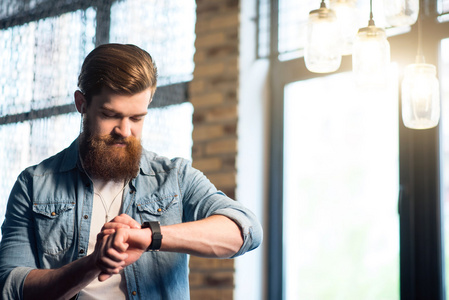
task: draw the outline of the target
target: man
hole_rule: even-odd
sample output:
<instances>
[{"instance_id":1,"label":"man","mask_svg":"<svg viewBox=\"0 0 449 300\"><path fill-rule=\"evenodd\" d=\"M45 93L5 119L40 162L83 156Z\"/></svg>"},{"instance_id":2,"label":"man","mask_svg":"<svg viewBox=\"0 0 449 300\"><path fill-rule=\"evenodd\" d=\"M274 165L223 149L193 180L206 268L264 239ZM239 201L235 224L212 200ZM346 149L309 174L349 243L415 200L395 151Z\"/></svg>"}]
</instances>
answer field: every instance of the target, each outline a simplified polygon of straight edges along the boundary
<instances>
[{"instance_id":1,"label":"man","mask_svg":"<svg viewBox=\"0 0 449 300\"><path fill-rule=\"evenodd\" d=\"M185 159L168 159L142 149L140 142L144 118L156 88L157 70L149 53L133 45L109 44L97 47L85 59L79 77L79 90L74 94L77 110L83 115L83 133L68 148L39 164L24 170L18 178L9 198L0 247L0 281L3 299L118 299L188 299L188 254L206 257L235 257L257 247L261 242L262 230L254 215L237 202L230 199L216 189L200 171L193 169Z\"/></svg>"}]
</instances>

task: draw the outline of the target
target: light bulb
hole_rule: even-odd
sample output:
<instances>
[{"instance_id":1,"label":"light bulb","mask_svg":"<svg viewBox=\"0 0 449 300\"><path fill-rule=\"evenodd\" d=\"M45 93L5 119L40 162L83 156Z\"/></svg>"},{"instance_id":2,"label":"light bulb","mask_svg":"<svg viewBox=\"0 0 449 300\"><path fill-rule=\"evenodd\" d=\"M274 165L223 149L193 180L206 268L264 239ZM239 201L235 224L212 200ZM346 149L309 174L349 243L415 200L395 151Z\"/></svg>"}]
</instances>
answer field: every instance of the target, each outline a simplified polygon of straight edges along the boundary
<instances>
[{"instance_id":1,"label":"light bulb","mask_svg":"<svg viewBox=\"0 0 449 300\"><path fill-rule=\"evenodd\" d=\"M307 37L304 56L306 66L309 71L317 73L323 73L334 72L340 67L341 61L341 43L340 30L336 15L334 11L326 8L323 0L320 9L314 10L309 13L309 16L307 30Z\"/></svg>"},{"instance_id":2,"label":"light bulb","mask_svg":"<svg viewBox=\"0 0 449 300\"><path fill-rule=\"evenodd\" d=\"M383 29L370 24L369 26L359 29L354 42L352 59L353 67L353 71L357 85L362 86L375 86L384 85L387 81L387 77L390 60L390 46Z\"/></svg>"},{"instance_id":3,"label":"light bulb","mask_svg":"<svg viewBox=\"0 0 449 300\"><path fill-rule=\"evenodd\" d=\"M419 0L384 0L384 4L385 18L389 25L398 27L403 26L410 26L414 24L417 20L419 9Z\"/></svg>"},{"instance_id":4,"label":"light bulb","mask_svg":"<svg viewBox=\"0 0 449 300\"><path fill-rule=\"evenodd\" d=\"M402 116L404 125L409 128L416 129L425 129L434 127L438 125L440 113L439 84L438 80L436 77L436 68L434 65L422 63L415 63L407 66L404 72L404 78L402 82Z\"/></svg>"}]
</instances>

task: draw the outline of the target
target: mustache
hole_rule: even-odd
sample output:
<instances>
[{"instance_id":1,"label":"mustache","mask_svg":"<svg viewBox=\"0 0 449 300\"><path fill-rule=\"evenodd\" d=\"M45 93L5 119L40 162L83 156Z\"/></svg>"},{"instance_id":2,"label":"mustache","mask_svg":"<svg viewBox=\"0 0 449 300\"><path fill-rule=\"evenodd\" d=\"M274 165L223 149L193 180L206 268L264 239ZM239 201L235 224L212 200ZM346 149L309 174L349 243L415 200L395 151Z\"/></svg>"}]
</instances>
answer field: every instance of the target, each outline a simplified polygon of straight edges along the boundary
<instances>
[{"instance_id":1,"label":"mustache","mask_svg":"<svg viewBox=\"0 0 449 300\"><path fill-rule=\"evenodd\" d=\"M126 138L121 137L108 134L106 135L98 136L97 138L101 141L105 143L107 145L120 144L124 144L128 146L132 143L138 140L136 138L131 136Z\"/></svg>"}]
</instances>

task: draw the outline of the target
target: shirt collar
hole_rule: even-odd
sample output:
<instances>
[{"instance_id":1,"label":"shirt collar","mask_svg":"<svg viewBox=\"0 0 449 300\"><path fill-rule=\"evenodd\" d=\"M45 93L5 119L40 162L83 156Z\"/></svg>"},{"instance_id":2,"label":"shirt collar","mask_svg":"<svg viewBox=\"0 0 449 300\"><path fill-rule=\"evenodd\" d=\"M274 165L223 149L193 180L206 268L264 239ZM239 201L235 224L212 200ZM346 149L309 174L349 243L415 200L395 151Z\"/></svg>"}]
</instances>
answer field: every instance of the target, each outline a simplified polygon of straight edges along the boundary
<instances>
[{"instance_id":1,"label":"shirt collar","mask_svg":"<svg viewBox=\"0 0 449 300\"><path fill-rule=\"evenodd\" d=\"M79 150L79 136L78 138L74 140L67 150L68 151L65 151L61 166L60 167L60 171L63 172L68 171L74 169L77 165L79 158L78 152Z\"/></svg>"}]
</instances>

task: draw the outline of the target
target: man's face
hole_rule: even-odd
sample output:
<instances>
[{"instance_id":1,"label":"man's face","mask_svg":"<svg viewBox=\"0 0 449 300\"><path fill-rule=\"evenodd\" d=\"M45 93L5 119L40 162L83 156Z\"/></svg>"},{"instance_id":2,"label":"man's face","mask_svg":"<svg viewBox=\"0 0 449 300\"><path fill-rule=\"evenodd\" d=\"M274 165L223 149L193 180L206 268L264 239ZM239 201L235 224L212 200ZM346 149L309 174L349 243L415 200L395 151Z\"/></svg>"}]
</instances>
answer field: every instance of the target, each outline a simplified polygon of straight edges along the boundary
<instances>
[{"instance_id":1,"label":"man's face","mask_svg":"<svg viewBox=\"0 0 449 300\"><path fill-rule=\"evenodd\" d=\"M104 89L101 94L93 97L90 105L85 112L83 124L83 134L81 140L80 149L83 160L84 166L91 175L104 180L111 180L118 181L130 179L136 175L139 167L141 148L140 140L142 132L144 118L147 113L147 109L153 92L151 88L140 93L132 95L118 95Z\"/></svg>"},{"instance_id":2,"label":"man's face","mask_svg":"<svg viewBox=\"0 0 449 300\"><path fill-rule=\"evenodd\" d=\"M140 93L132 95L117 95L103 88L102 93L93 97L90 105L86 111L86 117L92 134L101 136L106 135L111 135L115 137L126 138L131 136L140 140L142 131L144 118L147 113L147 109L152 95L152 89L148 89ZM119 143L113 146L120 148L124 146Z\"/></svg>"}]
</instances>

